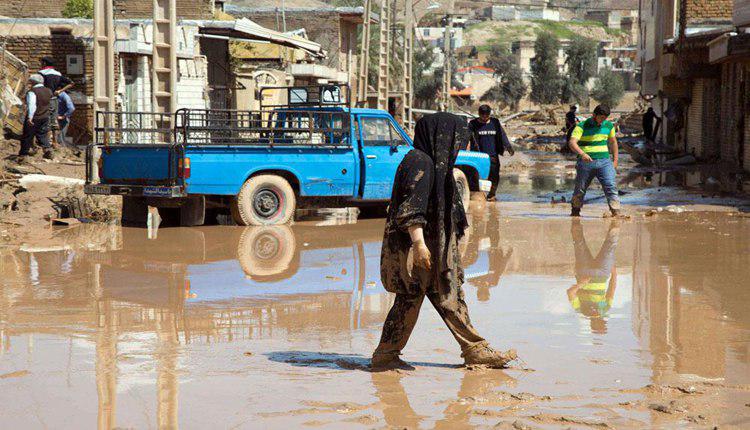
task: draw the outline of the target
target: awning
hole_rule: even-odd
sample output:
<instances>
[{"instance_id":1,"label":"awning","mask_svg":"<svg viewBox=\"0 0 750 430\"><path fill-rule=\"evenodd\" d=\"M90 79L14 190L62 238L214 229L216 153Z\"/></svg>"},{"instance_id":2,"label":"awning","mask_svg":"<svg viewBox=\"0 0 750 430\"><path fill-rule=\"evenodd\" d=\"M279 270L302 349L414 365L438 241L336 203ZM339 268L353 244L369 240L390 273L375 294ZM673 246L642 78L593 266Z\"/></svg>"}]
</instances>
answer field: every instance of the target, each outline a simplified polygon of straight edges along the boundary
<instances>
[{"instance_id":1,"label":"awning","mask_svg":"<svg viewBox=\"0 0 750 430\"><path fill-rule=\"evenodd\" d=\"M288 33L283 33L263 27L249 19L245 18L241 18L233 21L211 20L199 20L194 22L199 26L201 34L220 36L224 36L232 39L265 41L289 47L302 49L311 54L317 57L324 57L327 55L320 44Z\"/></svg>"}]
</instances>

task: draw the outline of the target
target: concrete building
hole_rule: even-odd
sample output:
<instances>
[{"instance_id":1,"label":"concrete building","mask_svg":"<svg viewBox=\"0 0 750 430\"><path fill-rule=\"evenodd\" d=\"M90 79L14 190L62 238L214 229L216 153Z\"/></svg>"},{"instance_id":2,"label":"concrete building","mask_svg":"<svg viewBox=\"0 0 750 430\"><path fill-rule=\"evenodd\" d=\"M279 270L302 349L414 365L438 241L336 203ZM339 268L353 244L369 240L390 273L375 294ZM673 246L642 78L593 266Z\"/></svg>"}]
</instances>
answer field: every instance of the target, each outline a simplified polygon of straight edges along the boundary
<instances>
[{"instance_id":1,"label":"concrete building","mask_svg":"<svg viewBox=\"0 0 750 430\"><path fill-rule=\"evenodd\" d=\"M315 0L285 0L283 11L278 0L234 0L224 5L224 10L236 18L247 18L266 28L283 33L294 31L303 31L307 38L321 45L327 56L315 61L317 67L297 66L300 73L306 73L305 78L310 81L350 84L355 92L356 74L359 55L357 40L358 26L363 23L364 7L337 7Z\"/></svg>"},{"instance_id":2,"label":"concrete building","mask_svg":"<svg viewBox=\"0 0 750 430\"><path fill-rule=\"evenodd\" d=\"M639 48L639 59L642 70L642 94L665 119L659 139L676 150L695 155L698 159L708 162L716 162L723 167L722 172L750 171L750 135L747 118L750 86L745 85L745 78L750 72L747 63L750 54L748 36L744 29L750 24L749 14L750 2L739 0L687 0L680 2L652 0L643 3L641 10L641 42Z\"/></svg>"},{"instance_id":3,"label":"concrete building","mask_svg":"<svg viewBox=\"0 0 750 430\"><path fill-rule=\"evenodd\" d=\"M560 10L549 8L545 6L523 5L508 5L495 5L489 6L481 10L480 16L488 20L503 21L526 20L543 20L560 21L561 17Z\"/></svg>"}]
</instances>

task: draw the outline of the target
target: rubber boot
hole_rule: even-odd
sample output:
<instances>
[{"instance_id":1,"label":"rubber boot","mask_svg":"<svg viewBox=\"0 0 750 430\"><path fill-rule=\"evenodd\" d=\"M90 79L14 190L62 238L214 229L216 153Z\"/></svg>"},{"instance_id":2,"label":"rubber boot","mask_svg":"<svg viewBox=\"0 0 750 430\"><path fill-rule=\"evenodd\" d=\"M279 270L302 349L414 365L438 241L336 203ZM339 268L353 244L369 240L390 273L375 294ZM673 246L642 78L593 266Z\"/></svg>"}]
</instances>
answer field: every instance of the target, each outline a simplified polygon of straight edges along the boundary
<instances>
[{"instance_id":1,"label":"rubber boot","mask_svg":"<svg viewBox=\"0 0 750 430\"><path fill-rule=\"evenodd\" d=\"M465 350L462 354L465 366L472 365L483 365L492 368L505 368L512 361L516 360L518 357L516 351L511 349L505 352L498 352L485 343L480 343Z\"/></svg>"},{"instance_id":2,"label":"rubber boot","mask_svg":"<svg viewBox=\"0 0 750 430\"><path fill-rule=\"evenodd\" d=\"M399 369L402 370L416 370L413 366L400 359L398 355L394 354L374 354L371 360L371 369L374 371L383 371Z\"/></svg>"}]
</instances>

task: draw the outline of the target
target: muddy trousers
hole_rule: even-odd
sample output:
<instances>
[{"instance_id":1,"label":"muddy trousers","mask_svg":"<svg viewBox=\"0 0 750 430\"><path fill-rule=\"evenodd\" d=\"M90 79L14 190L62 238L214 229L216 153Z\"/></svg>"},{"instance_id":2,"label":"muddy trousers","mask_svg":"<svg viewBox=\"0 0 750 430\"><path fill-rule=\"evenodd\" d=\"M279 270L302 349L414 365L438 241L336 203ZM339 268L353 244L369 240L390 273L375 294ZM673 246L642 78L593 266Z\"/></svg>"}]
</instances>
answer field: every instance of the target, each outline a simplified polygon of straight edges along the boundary
<instances>
[{"instance_id":1,"label":"muddy trousers","mask_svg":"<svg viewBox=\"0 0 750 430\"><path fill-rule=\"evenodd\" d=\"M421 306L426 295L435 308L461 347L462 351L481 343L486 343L485 339L481 337L471 324L468 314L468 308L464 300L464 295L461 287L454 299L442 300L437 292L415 295L397 294L393 305L389 312L383 327L380 343L376 349L374 355L384 354L399 355L407 343L418 318Z\"/></svg>"}]
</instances>

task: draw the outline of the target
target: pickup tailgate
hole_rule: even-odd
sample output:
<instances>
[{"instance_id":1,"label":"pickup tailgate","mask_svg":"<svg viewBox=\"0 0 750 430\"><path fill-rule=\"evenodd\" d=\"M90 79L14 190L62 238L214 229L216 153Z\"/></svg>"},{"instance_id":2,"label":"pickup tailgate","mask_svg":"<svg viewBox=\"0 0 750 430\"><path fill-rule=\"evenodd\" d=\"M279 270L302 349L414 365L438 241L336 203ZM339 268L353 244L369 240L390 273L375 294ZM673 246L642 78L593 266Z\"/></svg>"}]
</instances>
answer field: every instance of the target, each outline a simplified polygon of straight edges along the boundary
<instances>
[{"instance_id":1,"label":"pickup tailgate","mask_svg":"<svg viewBox=\"0 0 750 430\"><path fill-rule=\"evenodd\" d=\"M164 197L176 197L184 194L182 161L183 153L181 147L173 145L116 145L112 146L99 146L87 156L90 171L95 169L98 177L98 183L90 183L86 185L85 189L88 194L104 194L137 195Z\"/></svg>"},{"instance_id":2,"label":"pickup tailgate","mask_svg":"<svg viewBox=\"0 0 750 430\"><path fill-rule=\"evenodd\" d=\"M119 146L102 148L99 173L101 184L107 184L165 185L173 183L177 176L178 158L173 146L140 145L142 146Z\"/></svg>"}]
</instances>

